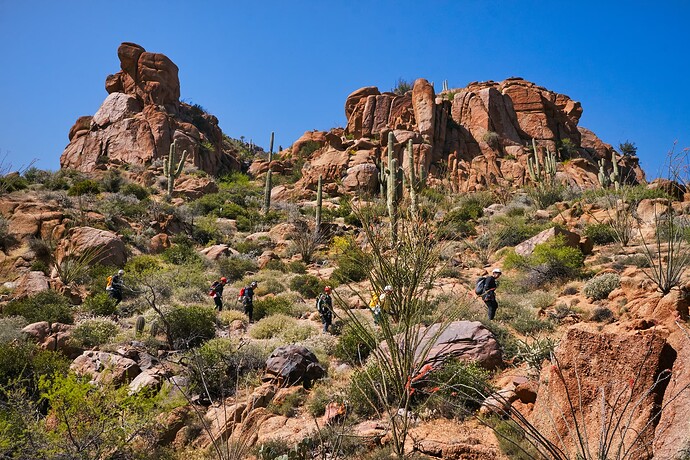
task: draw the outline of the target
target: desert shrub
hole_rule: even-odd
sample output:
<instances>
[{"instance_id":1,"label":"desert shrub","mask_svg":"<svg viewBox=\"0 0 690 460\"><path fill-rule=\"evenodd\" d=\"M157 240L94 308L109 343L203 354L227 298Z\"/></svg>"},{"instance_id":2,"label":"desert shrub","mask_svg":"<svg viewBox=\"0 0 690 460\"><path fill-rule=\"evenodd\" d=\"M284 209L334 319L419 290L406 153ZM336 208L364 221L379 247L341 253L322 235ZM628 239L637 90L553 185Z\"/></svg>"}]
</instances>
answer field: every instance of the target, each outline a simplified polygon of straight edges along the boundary
<instances>
[{"instance_id":1,"label":"desert shrub","mask_svg":"<svg viewBox=\"0 0 690 460\"><path fill-rule=\"evenodd\" d=\"M615 261L614 268L621 269L621 270L631 265L640 268L649 268L650 266L649 259L645 255L641 254L633 254L635 255L624 256L619 258Z\"/></svg>"},{"instance_id":2,"label":"desert shrub","mask_svg":"<svg viewBox=\"0 0 690 460\"><path fill-rule=\"evenodd\" d=\"M161 256L165 261L174 265L198 265L202 263L202 259L201 257L190 243L184 244L175 244L164 250Z\"/></svg>"},{"instance_id":3,"label":"desert shrub","mask_svg":"<svg viewBox=\"0 0 690 460\"><path fill-rule=\"evenodd\" d=\"M142 200L146 199L149 195L148 189L135 183L127 183L120 188L120 192L124 195L134 195L137 199Z\"/></svg>"},{"instance_id":4,"label":"desert shrub","mask_svg":"<svg viewBox=\"0 0 690 460\"><path fill-rule=\"evenodd\" d=\"M157 257L150 255L139 255L132 258L126 263L125 268L126 276L136 278L143 273L147 271L156 270L160 269L162 265L160 261Z\"/></svg>"},{"instance_id":5,"label":"desert shrub","mask_svg":"<svg viewBox=\"0 0 690 460\"><path fill-rule=\"evenodd\" d=\"M292 273L299 274L305 274L306 272L306 263L305 265L302 261L296 260L290 262L286 264L287 270Z\"/></svg>"},{"instance_id":6,"label":"desert shrub","mask_svg":"<svg viewBox=\"0 0 690 460\"><path fill-rule=\"evenodd\" d=\"M605 273L594 277L588 281L583 288L583 292L586 296L595 300L600 300L606 298L612 291L620 286L620 275L613 273Z\"/></svg>"},{"instance_id":7,"label":"desert shrub","mask_svg":"<svg viewBox=\"0 0 690 460\"><path fill-rule=\"evenodd\" d=\"M308 413L313 417L320 417L324 415L326 407L333 399L332 395L326 390L326 385L321 384L317 384L310 393L306 406Z\"/></svg>"},{"instance_id":8,"label":"desert shrub","mask_svg":"<svg viewBox=\"0 0 690 460\"><path fill-rule=\"evenodd\" d=\"M574 285L570 284L565 286L561 292L561 295L573 295L577 294L580 290Z\"/></svg>"},{"instance_id":9,"label":"desert shrub","mask_svg":"<svg viewBox=\"0 0 690 460\"><path fill-rule=\"evenodd\" d=\"M498 248L512 246L516 245L536 235L542 231L553 226L553 223L536 223L529 220L524 216L518 216L506 215L504 216L497 216L492 219L490 223Z\"/></svg>"},{"instance_id":10,"label":"desert shrub","mask_svg":"<svg viewBox=\"0 0 690 460\"><path fill-rule=\"evenodd\" d=\"M234 321L239 320L243 322L246 326L248 323L248 318L243 312L236 310L224 310L218 313L218 320L219 324L226 327L233 323Z\"/></svg>"},{"instance_id":11,"label":"desert shrub","mask_svg":"<svg viewBox=\"0 0 690 460\"><path fill-rule=\"evenodd\" d=\"M533 307L538 310L544 310L553 304L557 297L549 292L541 290L537 290L530 297L530 301Z\"/></svg>"},{"instance_id":12,"label":"desert shrub","mask_svg":"<svg viewBox=\"0 0 690 460\"><path fill-rule=\"evenodd\" d=\"M420 398L420 403L423 403L426 408L443 417L450 418L464 418L479 408L481 398L477 396L491 394L490 373L475 362L465 362L458 360L448 360L439 368L434 370L424 379L424 383L420 386L419 393L428 394L428 398Z\"/></svg>"},{"instance_id":13,"label":"desert shrub","mask_svg":"<svg viewBox=\"0 0 690 460\"><path fill-rule=\"evenodd\" d=\"M109 316L116 312L116 305L115 300L110 297L107 292L99 292L101 293L93 294L84 299L83 306L84 310L96 316Z\"/></svg>"},{"instance_id":14,"label":"desert shrub","mask_svg":"<svg viewBox=\"0 0 690 460\"><path fill-rule=\"evenodd\" d=\"M258 270L256 262L248 258L239 256L230 256L228 257L222 257L217 260L218 269L221 275L227 277L230 281L242 279L248 272L254 272Z\"/></svg>"},{"instance_id":15,"label":"desert shrub","mask_svg":"<svg viewBox=\"0 0 690 460\"><path fill-rule=\"evenodd\" d=\"M305 396L303 392L297 391L287 395L278 402L274 400L267 406L267 410L277 415L281 415L287 417L293 417L296 413L297 408L304 402Z\"/></svg>"},{"instance_id":16,"label":"desert shrub","mask_svg":"<svg viewBox=\"0 0 690 460\"><path fill-rule=\"evenodd\" d=\"M263 250L262 245L257 242L249 240L245 240L247 241L242 241L235 244L235 248L239 253L250 256L255 257L261 254Z\"/></svg>"},{"instance_id":17,"label":"desert shrub","mask_svg":"<svg viewBox=\"0 0 690 460\"><path fill-rule=\"evenodd\" d=\"M566 245L564 238L561 235L544 243L539 244L535 247L533 252L527 259L527 263L526 268L530 271L535 272L547 282L558 279L567 279L575 277L579 275L584 264L584 256L580 250Z\"/></svg>"},{"instance_id":18,"label":"desert shrub","mask_svg":"<svg viewBox=\"0 0 690 460\"><path fill-rule=\"evenodd\" d=\"M279 272L271 271L264 271L258 282L258 286L255 290L256 296L263 296L271 294L276 295L285 292L286 287L280 280Z\"/></svg>"},{"instance_id":19,"label":"desert shrub","mask_svg":"<svg viewBox=\"0 0 690 460\"><path fill-rule=\"evenodd\" d=\"M279 314L287 315L291 315L292 309L292 302L285 296L268 296L254 301L253 319L256 321L268 316Z\"/></svg>"},{"instance_id":20,"label":"desert shrub","mask_svg":"<svg viewBox=\"0 0 690 460\"><path fill-rule=\"evenodd\" d=\"M23 317L17 316L0 318L0 344L8 343L9 342L22 340L24 337L21 331L28 323Z\"/></svg>"},{"instance_id":21,"label":"desert shrub","mask_svg":"<svg viewBox=\"0 0 690 460\"><path fill-rule=\"evenodd\" d=\"M457 240L468 236L476 235L476 230L474 221L465 215L462 210L455 209L447 213L444 217L440 225L442 238Z\"/></svg>"},{"instance_id":22,"label":"desert shrub","mask_svg":"<svg viewBox=\"0 0 690 460\"><path fill-rule=\"evenodd\" d=\"M483 326L490 330L496 339L502 351L504 360L510 360L515 358L518 353L518 341L514 334L510 332L507 328L494 321L490 321L484 318L477 319L482 322ZM498 312L501 310L500 304Z\"/></svg>"},{"instance_id":23,"label":"desert shrub","mask_svg":"<svg viewBox=\"0 0 690 460\"><path fill-rule=\"evenodd\" d=\"M604 307L596 307L592 312L589 319L594 322L612 322L614 319L614 315L612 311L608 308Z\"/></svg>"},{"instance_id":24,"label":"desert shrub","mask_svg":"<svg viewBox=\"0 0 690 460\"><path fill-rule=\"evenodd\" d=\"M546 330L552 330L554 326L552 322L539 319L533 310L510 298L506 298L499 303L499 308L497 312L497 319L506 323L512 327L516 331L521 334L532 334Z\"/></svg>"},{"instance_id":25,"label":"desert shrub","mask_svg":"<svg viewBox=\"0 0 690 460\"><path fill-rule=\"evenodd\" d=\"M322 292L324 285L320 279L312 275L304 274L306 275L299 275L292 278L290 282L290 289L291 289L299 293L303 296L309 298L315 298Z\"/></svg>"},{"instance_id":26,"label":"desert shrub","mask_svg":"<svg viewBox=\"0 0 690 460\"><path fill-rule=\"evenodd\" d=\"M252 344L247 344L224 338L216 338L210 340L191 352L187 371L192 389L201 392L206 392L212 399L224 397L234 394L235 390L239 383L238 379L252 371L261 369L264 365L267 357L262 349Z\"/></svg>"},{"instance_id":27,"label":"desert shrub","mask_svg":"<svg viewBox=\"0 0 690 460\"><path fill-rule=\"evenodd\" d=\"M12 192L25 189L29 186L28 182L25 178L20 175L16 173L11 173L4 175L0 175L0 191L7 192Z\"/></svg>"},{"instance_id":28,"label":"desert shrub","mask_svg":"<svg viewBox=\"0 0 690 460\"><path fill-rule=\"evenodd\" d=\"M264 269L278 271L285 273L288 271L286 264L281 260L279 259L270 259L266 264L264 268Z\"/></svg>"},{"instance_id":29,"label":"desert shrub","mask_svg":"<svg viewBox=\"0 0 690 460\"><path fill-rule=\"evenodd\" d=\"M215 312L212 308L201 306L178 306L170 310L166 315L166 319L170 325L170 331L171 337L168 339L179 348L191 348L199 345L215 336Z\"/></svg>"},{"instance_id":30,"label":"desert shrub","mask_svg":"<svg viewBox=\"0 0 690 460\"><path fill-rule=\"evenodd\" d=\"M616 241L616 234L614 230L610 225L606 224L600 224L590 224L585 227L584 231L584 235L590 238L593 243L601 245L612 243Z\"/></svg>"},{"instance_id":31,"label":"desert shrub","mask_svg":"<svg viewBox=\"0 0 690 460\"><path fill-rule=\"evenodd\" d=\"M283 314L276 314L264 318L258 321L250 330L250 336L256 339L261 339L280 338L288 342L295 342L306 339L313 335L316 331L311 325L305 324L301 324L295 319Z\"/></svg>"},{"instance_id":32,"label":"desert shrub","mask_svg":"<svg viewBox=\"0 0 690 460\"><path fill-rule=\"evenodd\" d=\"M100 187L99 183L93 180L89 179L84 179L75 181L73 185L68 189L68 195L73 196L79 196L87 194L96 194L100 193Z\"/></svg>"},{"instance_id":33,"label":"desert shrub","mask_svg":"<svg viewBox=\"0 0 690 460\"><path fill-rule=\"evenodd\" d=\"M386 374L386 369L374 362L369 362L363 367L355 371L351 377L350 384L347 390L347 399L350 403L351 409L354 414L363 417L367 417L374 416L379 408L386 404L391 404L395 401L399 400L400 395L395 394L394 387L389 387L389 392L381 392L377 390L376 386L392 379L393 377ZM388 398L388 401L379 401L379 393L385 394Z\"/></svg>"},{"instance_id":34,"label":"desert shrub","mask_svg":"<svg viewBox=\"0 0 690 460\"><path fill-rule=\"evenodd\" d=\"M365 362L373 348L377 346L377 343L373 342L368 343L362 340L354 328L350 326L346 323L342 330L334 354L340 360L349 364L355 365L359 365Z\"/></svg>"},{"instance_id":35,"label":"desert shrub","mask_svg":"<svg viewBox=\"0 0 690 460\"><path fill-rule=\"evenodd\" d=\"M528 342L529 341L518 340L518 347L517 360L526 364L530 372L538 376L542 366L543 361L550 358L555 349L557 342L553 339L547 337L545 338L535 338Z\"/></svg>"},{"instance_id":36,"label":"desert shrub","mask_svg":"<svg viewBox=\"0 0 690 460\"><path fill-rule=\"evenodd\" d=\"M361 281L366 278L367 274L366 267L363 267L360 261L361 250L352 238L340 237L333 237L332 249L336 254L335 258L337 266L330 277L338 284Z\"/></svg>"},{"instance_id":37,"label":"desert shrub","mask_svg":"<svg viewBox=\"0 0 690 460\"><path fill-rule=\"evenodd\" d=\"M109 342L109 340L116 336L119 329L116 323L109 318L93 318L84 320L79 322L72 331L71 339L76 346L86 348L97 346Z\"/></svg>"},{"instance_id":38,"label":"desert shrub","mask_svg":"<svg viewBox=\"0 0 690 460\"><path fill-rule=\"evenodd\" d=\"M38 397L38 393L33 393L36 389L36 385L39 377L52 375L56 373L67 373L71 361L61 353L42 350L35 345L22 341L0 342L0 387L5 387L13 381L21 380L21 384L31 392L30 396Z\"/></svg>"},{"instance_id":39,"label":"desert shrub","mask_svg":"<svg viewBox=\"0 0 690 460\"><path fill-rule=\"evenodd\" d=\"M2 316L20 316L26 319L28 323L32 323L40 321L46 321L50 323L60 322L59 323L71 324L73 320L70 304L67 298L52 290L45 290L29 297L9 302L2 310Z\"/></svg>"}]
</instances>

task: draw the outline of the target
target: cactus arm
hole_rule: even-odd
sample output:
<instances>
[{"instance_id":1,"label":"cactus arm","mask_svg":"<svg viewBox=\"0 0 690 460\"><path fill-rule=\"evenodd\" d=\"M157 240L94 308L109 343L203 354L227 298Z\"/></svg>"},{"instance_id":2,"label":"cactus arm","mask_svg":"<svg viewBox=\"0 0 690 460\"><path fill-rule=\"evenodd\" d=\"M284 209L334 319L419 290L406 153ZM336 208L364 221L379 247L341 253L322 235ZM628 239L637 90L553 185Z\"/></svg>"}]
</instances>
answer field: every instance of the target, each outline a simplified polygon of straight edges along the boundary
<instances>
[{"instance_id":1,"label":"cactus arm","mask_svg":"<svg viewBox=\"0 0 690 460\"><path fill-rule=\"evenodd\" d=\"M387 187L387 206L389 215L390 223L391 238L394 243L397 239L397 216L395 206L395 202L397 187L397 179L396 175L397 165L397 161L393 158L394 144L394 136L393 132L389 132L388 137L388 174Z\"/></svg>"},{"instance_id":2,"label":"cactus arm","mask_svg":"<svg viewBox=\"0 0 690 460\"><path fill-rule=\"evenodd\" d=\"M322 213L322 177L320 174L318 178L317 188L316 211L316 218L315 216L316 221L315 226L316 224L316 230L318 233L321 225Z\"/></svg>"},{"instance_id":3,"label":"cactus arm","mask_svg":"<svg viewBox=\"0 0 690 460\"><path fill-rule=\"evenodd\" d=\"M274 132L271 133L269 152L268 161L268 168L266 176L265 190L264 197L264 214L268 213L270 208L270 204L272 184L272 173L271 164L273 152L274 138Z\"/></svg>"},{"instance_id":4,"label":"cactus arm","mask_svg":"<svg viewBox=\"0 0 690 460\"><path fill-rule=\"evenodd\" d=\"M418 188L417 180L415 176L415 165L412 138L408 142L408 157L409 179L410 206L412 215L415 219L418 213L417 192L417 186Z\"/></svg>"}]
</instances>

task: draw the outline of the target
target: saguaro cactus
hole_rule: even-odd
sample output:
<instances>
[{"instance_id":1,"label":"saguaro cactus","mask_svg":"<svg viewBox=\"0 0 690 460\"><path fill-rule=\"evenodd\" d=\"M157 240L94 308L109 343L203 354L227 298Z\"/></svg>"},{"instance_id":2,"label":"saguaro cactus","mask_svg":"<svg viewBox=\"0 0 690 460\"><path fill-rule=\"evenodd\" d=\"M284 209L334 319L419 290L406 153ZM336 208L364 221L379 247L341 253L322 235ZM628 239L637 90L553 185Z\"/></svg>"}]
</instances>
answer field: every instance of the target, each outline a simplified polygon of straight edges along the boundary
<instances>
[{"instance_id":1,"label":"saguaro cactus","mask_svg":"<svg viewBox=\"0 0 690 460\"><path fill-rule=\"evenodd\" d=\"M396 204L397 178L397 160L393 158L394 154L394 141L395 139L392 130L388 135L388 168L387 191L387 206L389 215L391 238L394 243L397 239L397 211L395 206Z\"/></svg>"},{"instance_id":2,"label":"saguaro cactus","mask_svg":"<svg viewBox=\"0 0 690 460\"><path fill-rule=\"evenodd\" d=\"M609 176L610 181L614 184L616 190L618 191L620 188L620 176L618 164L615 152L612 152L612 171Z\"/></svg>"},{"instance_id":3,"label":"saguaro cactus","mask_svg":"<svg viewBox=\"0 0 690 460\"><path fill-rule=\"evenodd\" d=\"M611 163L612 161L612 170L608 175L606 172L604 159L600 159L598 162L599 167L599 171L597 176L600 184L603 188L606 188L612 183L617 191L620 189L620 173L618 164L615 152L612 152Z\"/></svg>"},{"instance_id":4,"label":"saguaro cactus","mask_svg":"<svg viewBox=\"0 0 690 460\"><path fill-rule=\"evenodd\" d=\"M417 192L421 189L422 181L417 177L416 170L416 164L414 157L413 144L412 139L410 139L407 146L408 152L408 159L409 179L407 180L410 197L410 212L415 219L418 215L418 205Z\"/></svg>"},{"instance_id":5,"label":"saguaro cactus","mask_svg":"<svg viewBox=\"0 0 690 460\"><path fill-rule=\"evenodd\" d=\"M184 150L179 162L176 166L176 150L177 152L176 140L170 146L168 157L164 159L164 174L167 178L167 192L168 196L172 196L175 179L181 174L187 155L187 151Z\"/></svg>"},{"instance_id":6,"label":"saguaro cactus","mask_svg":"<svg viewBox=\"0 0 690 460\"><path fill-rule=\"evenodd\" d=\"M535 138L532 139L533 149L533 153L529 154L527 159L528 171L533 182L537 184L542 184L548 181L548 185L552 185L554 181L557 169L556 156L547 149L544 158L544 163L542 164L539 158Z\"/></svg>"},{"instance_id":7,"label":"saguaro cactus","mask_svg":"<svg viewBox=\"0 0 690 460\"><path fill-rule=\"evenodd\" d=\"M137 336L143 333L143 332L145 325L145 317L140 315L136 319L135 328L136 334Z\"/></svg>"},{"instance_id":8,"label":"saguaro cactus","mask_svg":"<svg viewBox=\"0 0 690 460\"><path fill-rule=\"evenodd\" d=\"M271 178L272 172L271 168L271 164L273 152L274 136L274 132L271 133L269 152L268 161L268 169L266 175L265 191L264 200L264 206L263 210L264 214L267 214L270 208L271 191L272 187Z\"/></svg>"},{"instance_id":9,"label":"saguaro cactus","mask_svg":"<svg viewBox=\"0 0 690 460\"><path fill-rule=\"evenodd\" d=\"M322 177L323 176L319 175L317 185L316 213L316 218L315 216L316 221L315 226L316 232L320 231L322 215Z\"/></svg>"}]
</instances>

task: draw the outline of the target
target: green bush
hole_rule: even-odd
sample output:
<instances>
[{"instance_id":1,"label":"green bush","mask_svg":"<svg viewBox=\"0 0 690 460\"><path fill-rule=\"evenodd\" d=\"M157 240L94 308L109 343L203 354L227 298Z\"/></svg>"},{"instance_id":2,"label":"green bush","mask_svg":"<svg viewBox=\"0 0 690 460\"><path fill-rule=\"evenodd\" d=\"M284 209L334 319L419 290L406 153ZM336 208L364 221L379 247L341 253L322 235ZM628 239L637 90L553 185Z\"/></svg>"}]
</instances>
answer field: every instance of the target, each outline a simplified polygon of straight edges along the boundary
<instances>
[{"instance_id":1,"label":"green bush","mask_svg":"<svg viewBox=\"0 0 690 460\"><path fill-rule=\"evenodd\" d=\"M218 323L221 325L226 327L232 324L234 321L239 320L246 326L249 321L247 315L240 311L236 310L224 310L218 313Z\"/></svg>"},{"instance_id":2,"label":"green bush","mask_svg":"<svg viewBox=\"0 0 690 460\"><path fill-rule=\"evenodd\" d=\"M22 299L11 301L2 309L2 316L21 316L31 323L42 321L46 321L50 323L60 322L58 323L72 324L73 320L70 304L67 298L52 290L46 290L32 296Z\"/></svg>"},{"instance_id":3,"label":"green bush","mask_svg":"<svg viewBox=\"0 0 690 460\"><path fill-rule=\"evenodd\" d=\"M600 300L606 298L612 291L620 286L620 275L613 273L605 273L589 279L583 288L583 292L586 296L595 300Z\"/></svg>"},{"instance_id":4,"label":"green bush","mask_svg":"<svg viewBox=\"0 0 690 460\"><path fill-rule=\"evenodd\" d=\"M488 395L492 393L490 382L490 373L475 362L466 362L458 360L448 360L440 368L433 370L425 379L419 390L420 394L429 394L428 398L421 397L418 403L424 404L425 408L443 417L450 418L464 418L471 414L479 408L483 399L481 395Z\"/></svg>"},{"instance_id":5,"label":"green bush","mask_svg":"<svg viewBox=\"0 0 690 460\"><path fill-rule=\"evenodd\" d=\"M261 299L258 299L254 301L253 319L256 321L268 316L279 314L287 315L291 315L292 311L292 303L289 298L282 296L268 296Z\"/></svg>"},{"instance_id":6,"label":"green bush","mask_svg":"<svg viewBox=\"0 0 690 460\"><path fill-rule=\"evenodd\" d=\"M163 266L157 257L150 255L139 255L132 258L126 263L125 267L126 277L138 278L142 274L149 271L158 270Z\"/></svg>"},{"instance_id":7,"label":"green bush","mask_svg":"<svg viewBox=\"0 0 690 460\"><path fill-rule=\"evenodd\" d=\"M120 192L124 195L134 195L137 199L142 200L146 199L149 195L148 189L135 183L128 183L120 188Z\"/></svg>"},{"instance_id":8,"label":"green bush","mask_svg":"<svg viewBox=\"0 0 690 460\"><path fill-rule=\"evenodd\" d=\"M614 315L612 311L608 308L604 307L596 307L592 312L590 316L590 321L599 322L604 322L608 323L614 321Z\"/></svg>"},{"instance_id":9,"label":"green bush","mask_svg":"<svg viewBox=\"0 0 690 460\"><path fill-rule=\"evenodd\" d=\"M17 316L12 316L14 317L0 318L0 344L2 344L14 341L20 341L24 339L23 333L21 331L28 323L23 317Z\"/></svg>"},{"instance_id":10,"label":"green bush","mask_svg":"<svg viewBox=\"0 0 690 460\"><path fill-rule=\"evenodd\" d=\"M375 416L380 408L385 407L400 399L400 395L396 394L394 387L388 386L388 392L381 392L377 391L376 387L381 385L386 381L391 381L394 377L387 374L386 370L374 362L369 362L362 368L355 371L352 376L350 382L347 392L347 399L350 403L351 409L354 414L363 417L368 417ZM379 393L383 393L388 397L388 401L381 401L379 397Z\"/></svg>"},{"instance_id":11,"label":"green bush","mask_svg":"<svg viewBox=\"0 0 690 460\"><path fill-rule=\"evenodd\" d=\"M512 246L514 246L536 235L547 228L553 227L554 223L538 223L532 222L524 216L512 216L506 215L504 216L497 216L491 220L490 225L498 248Z\"/></svg>"},{"instance_id":12,"label":"green bush","mask_svg":"<svg viewBox=\"0 0 690 460\"><path fill-rule=\"evenodd\" d=\"M290 282L290 289L291 289L299 293L306 298L316 298L322 291L325 284L318 278L315 276L306 274L304 275L299 275L292 278Z\"/></svg>"},{"instance_id":13,"label":"green bush","mask_svg":"<svg viewBox=\"0 0 690 460\"><path fill-rule=\"evenodd\" d=\"M301 324L294 318L281 314L276 314L264 318L257 322L250 330L250 336L256 339L264 339L279 338L287 342L292 343L307 339L316 333L315 328L307 324Z\"/></svg>"},{"instance_id":14,"label":"green bush","mask_svg":"<svg viewBox=\"0 0 690 460\"><path fill-rule=\"evenodd\" d=\"M284 397L280 402L273 401L267 406L267 410L274 414L286 417L293 417L296 413L297 408L305 401L305 395L301 392L293 392Z\"/></svg>"},{"instance_id":15,"label":"green bush","mask_svg":"<svg viewBox=\"0 0 690 460\"><path fill-rule=\"evenodd\" d=\"M199 345L215 336L215 312L212 308L201 306L179 306L174 308L166 314L166 318L170 325L170 338L177 348L191 348Z\"/></svg>"},{"instance_id":16,"label":"green bush","mask_svg":"<svg viewBox=\"0 0 690 460\"><path fill-rule=\"evenodd\" d=\"M174 265L198 265L202 263L202 258L190 244L175 244L164 250L161 256L166 261Z\"/></svg>"},{"instance_id":17,"label":"green bush","mask_svg":"<svg viewBox=\"0 0 690 460\"><path fill-rule=\"evenodd\" d=\"M197 349L191 352L187 370L190 380L190 385L195 391L206 393L213 399L226 397L234 394L239 378L251 372L263 368L267 357L263 350L252 344L244 344L228 338L216 338L210 340Z\"/></svg>"},{"instance_id":18,"label":"green bush","mask_svg":"<svg viewBox=\"0 0 690 460\"><path fill-rule=\"evenodd\" d=\"M69 370L70 361L61 353L41 350L37 346L21 341L0 343L0 387L5 387L12 382L19 379L30 389L34 389L39 377L52 375L56 373L65 373ZM38 397L38 393L31 395Z\"/></svg>"},{"instance_id":19,"label":"green bush","mask_svg":"<svg viewBox=\"0 0 690 460\"><path fill-rule=\"evenodd\" d=\"M221 275L227 277L230 281L242 279L248 272L256 272L258 269L256 262L248 258L240 256L231 256L227 257L222 257L217 260L218 269Z\"/></svg>"},{"instance_id":20,"label":"green bush","mask_svg":"<svg viewBox=\"0 0 690 460\"><path fill-rule=\"evenodd\" d=\"M584 231L584 235L590 238L594 244L605 245L616 241L616 233L610 225L606 224L590 224L585 227Z\"/></svg>"},{"instance_id":21,"label":"green bush","mask_svg":"<svg viewBox=\"0 0 690 460\"><path fill-rule=\"evenodd\" d=\"M102 292L97 294L93 294L86 298L83 303L83 309L95 316L109 316L116 312L116 305L115 300L110 297L107 292Z\"/></svg>"},{"instance_id":22,"label":"green bush","mask_svg":"<svg viewBox=\"0 0 690 460\"><path fill-rule=\"evenodd\" d=\"M117 335L119 330L118 325L113 321L107 318L94 318L84 320L79 322L72 331L71 339L76 346L84 348L89 348L110 342L108 341Z\"/></svg>"},{"instance_id":23,"label":"green bush","mask_svg":"<svg viewBox=\"0 0 690 460\"><path fill-rule=\"evenodd\" d=\"M565 279L574 277L580 274L581 269L584 265L584 256L580 250L566 245L564 238L561 235L549 241L537 245L529 259L532 266L545 265L548 267L548 274L552 278L558 278Z\"/></svg>"},{"instance_id":24,"label":"green bush","mask_svg":"<svg viewBox=\"0 0 690 460\"><path fill-rule=\"evenodd\" d=\"M306 264L305 264L301 261L295 260L297 261L292 261L286 264L287 266L287 270L292 273L299 274L305 274L306 272Z\"/></svg>"},{"instance_id":25,"label":"green bush","mask_svg":"<svg viewBox=\"0 0 690 460\"><path fill-rule=\"evenodd\" d=\"M363 341L357 333L355 328L350 324L346 323L339 338L334 354L340 360L352 365L359 365L365 362L371 352L378 344L375 342L367 343ZM376 337L374 333L371 337Z\"/></svg>"},{"instance_id":26,"label":"green bush","mask_svg":"<svg viewBox=\"0 0 690 460\"><path fill-rule=\"evenodd\" d=\"M519 333L524 335L533 334L543 331L548 331L553 330L554 324L549 321L540 320L532 309L524 306L520 303L509 297L499 302L496 319L506 323Z\"/></svg>"}]
</instances>

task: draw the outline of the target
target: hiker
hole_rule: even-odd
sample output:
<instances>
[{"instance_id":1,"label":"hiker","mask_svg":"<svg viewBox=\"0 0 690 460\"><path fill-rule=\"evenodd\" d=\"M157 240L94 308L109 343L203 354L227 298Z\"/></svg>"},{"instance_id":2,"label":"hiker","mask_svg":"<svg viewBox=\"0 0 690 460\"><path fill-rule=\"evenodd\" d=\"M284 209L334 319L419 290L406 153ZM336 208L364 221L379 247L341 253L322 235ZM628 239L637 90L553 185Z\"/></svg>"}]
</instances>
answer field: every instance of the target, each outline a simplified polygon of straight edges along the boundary
<instances>
[{"instance_id":1,"label":"hiker","mask_svg":"<svg viewBox=\"0 0 690 460\"><path fill-rule=\"evenodd\" d=\"M482 299L486 305L488 310L488 316L489 320L493 320L495 316L498 306L495 293L497 286L497 279L501 276L502 272L500 268L494 268L491 275L484 278L482 293Z\"/></svg>"},{"instance_id":2,"label":"hiker","mask_svg":"<svg viewBox=\"0 0 690 460\"><path fill-rule=\"evenodd\" d=\"M220 312L223 308L222 298L224 287L227 283L227 278L222 276L219 280L214 282L211 286L209 291L209 295L213 298L215 304L215 308Z\"/></svg>"},{"instance_id":3,"label":"hiker","mask_svg":"<svg viewBox=\"0 0 690 460\"><path fill-rule=\"evenodd\" d=\"M375 325L379 325L382 317L382 313L388 310L387 306L390 302L390 295L393 289L391 285L386 285L383 291L380 295L373 291L371 293L371 298L369 306L373 316Z\"/></svg>"},{"instance_id":4,"label":"hiker","mask_svg":"<svg viewBox=\"0 0 690 460\"><path fill-rule=\"evenodd\" d=\"M248 316L250 324L252 322L253 312L253 302L254 290L258 285L257 281L252 281L249 285L241 289L238 299L243 305L245 314Z\"/></svg>"},{"instance_id":5,"label":"hiker","mask_svg":"<svg viewBox=\"0 0 690 460\"><path fill-rule=\"evenodd\" d=\"M324 328L324 332L327 333L329 327L332 323L332 319L333 311L331 293L332 290L330 286L326 286L324 289L324 293L320 294L316 303L318 313L319 312Z\"/></svg>"},{"instance_id":6,"label":"hiker","mask_svg":"<svg viewBox=\"0 0 690 460\"><path fill-rule=\"evenodd\" d=\"M109 297L115 300L115 305L118 305L122 300L122 294L124 286L123 275L124 277L124 270L120 269L117 273L109 277L107 283L106 290L108 293Z\"/></svg>"}]
</instances>

